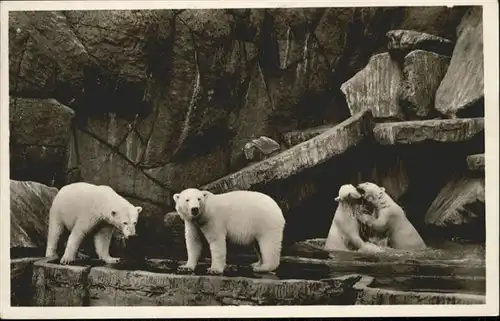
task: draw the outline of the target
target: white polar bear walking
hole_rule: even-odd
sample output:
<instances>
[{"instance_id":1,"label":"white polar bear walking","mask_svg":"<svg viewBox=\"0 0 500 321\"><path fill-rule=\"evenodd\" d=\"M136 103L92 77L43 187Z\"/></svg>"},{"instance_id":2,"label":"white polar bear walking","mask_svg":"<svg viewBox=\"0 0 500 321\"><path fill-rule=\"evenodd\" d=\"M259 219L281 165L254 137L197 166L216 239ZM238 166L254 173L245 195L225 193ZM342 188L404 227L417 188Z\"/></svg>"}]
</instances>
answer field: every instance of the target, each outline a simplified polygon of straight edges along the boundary
<instances>
[{"instance_id":1,"label":"white polar bear walking","mask_svg":"<svg viewBox=\"0 0 500 321\"><path fill-rule=\"evenodd\" d=\"M334 216L324 247L325 251L356 251L372 253L383 252L382 248L372 243L364 241L360 235L360 224L358 221L359 216L361 215L362 205L354 203L362 198L362 195L358 192L354 186L350 184L345 184L340 187L338 194L335 200L339 203Z\"/></svg>"},{"instance_id":2,"label":"white polar bear walking","mask_svg":"<svg viewBox=\"0 0 500 321\"><path fill-rule=\"evenodd\" d=\"M375 208L377 215L373 216L364 214L360 216L361 221L377 231L384 232L389 238L389 246L395 249L404 250L422 250L426 248L426 244L418 232L408 219L404 211L387 193L384 188L370 182L365 182L358 185L357 189L366 201L370 202Z\"/></svg>"},{"instance_id":3,"label":"white polar bear walking","mask_svg":"<svg viewBox=\"0 0 500 321\"><path fill-rule=\"evenodd\" d=\"M111 187L103 185L95 185L83 182L79 182L63 186L55 197L52 204L49 214L48 236L45 257L57 257L57 245L63 231L67 228L70 232L64 254L60 260L60 264L68 264L74 261L79 247L85 236L89 234L93 234L96 253L100 259L109 264L117 263L119 258L110 257L109 250L114 226L123 233L125 239L136 234L135 227L142 207L133 205L114 191Z\"/></svg>"},{"instance_id":4,"label":"white polar bear walking","mask_svg":"<svg viewBox=\"0 0 500 321\"><path fill-rule=\"evenodd\" d=\"M187 263L179 268L183 270L194 270L201 255L202 247L200 231L205 237L210 247L211 259L211 266L207 272L213 274L222 274L225 268L227 247L226 240L242 245L253 245L259 260L251 265L255 272L270 272L279 267L285 221L282 211L276 202L270 196L254 191L235 191L219 194L214 194L208 191L189 188L173 196L175 203L176 210L185 223L185 235L188 258Z\"/></svg>"}]
</instances>

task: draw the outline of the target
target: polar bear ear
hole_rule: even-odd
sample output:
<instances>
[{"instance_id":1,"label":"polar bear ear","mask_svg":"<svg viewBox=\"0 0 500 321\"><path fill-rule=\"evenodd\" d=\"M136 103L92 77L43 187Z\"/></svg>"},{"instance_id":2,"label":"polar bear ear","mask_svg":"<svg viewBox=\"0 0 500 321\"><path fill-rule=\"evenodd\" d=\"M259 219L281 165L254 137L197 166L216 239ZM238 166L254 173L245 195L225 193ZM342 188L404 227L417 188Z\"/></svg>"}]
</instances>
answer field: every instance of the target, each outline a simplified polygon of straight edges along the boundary
<instances>
[{"instance_id":1,"label":"polar bear ear","mask_svg":"<svg viewBox=\"0 0 500 321\"><path fill-rule=\"evenodd\" d=\"M205 199L206 198L210 195L210 192L209 191L203 190L202 193Z\"/></svg>"},{"instance_id":2,"label":"polar bear ear","mask_svg":"<svg viewBox=\"0 0 500 321\"><path fill-rule=\"evenodd\" d=\"M384 192L385 192L385 188L384 187L380 187L381 191Z\"/></svg>"},{"instance_id":3,"label":"polar bear ear","mask_svg":"<svg viewBox=\"0 0 500 321\"><path fill-rule=\"evenodd\" d=\"M180 195L181 194L177 193L173 195L173 200L177 203L179 199Z\"/></svg>"},{"instance_id":4,"label":"polar bear ear","mask_svg":"<svg viewBox=\"0 0 500 321\"><path fill-rule=\"evenodd\" d=\"M143 208L140 206L136 206L137 214L140 214L142 212Z\"/></svg>"}]
</instances>

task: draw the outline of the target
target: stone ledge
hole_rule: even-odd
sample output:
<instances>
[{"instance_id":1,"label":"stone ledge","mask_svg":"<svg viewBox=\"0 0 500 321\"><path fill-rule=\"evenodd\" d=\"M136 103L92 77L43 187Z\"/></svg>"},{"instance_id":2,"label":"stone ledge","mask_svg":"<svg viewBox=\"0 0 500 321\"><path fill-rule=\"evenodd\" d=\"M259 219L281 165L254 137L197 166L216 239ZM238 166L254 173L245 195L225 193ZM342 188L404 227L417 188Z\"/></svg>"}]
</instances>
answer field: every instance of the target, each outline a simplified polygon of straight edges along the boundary
<instances>
[{"instance_id":1,"label":"stone ledge","mask_svg":"<svg viewBox=\"0 0 500 321\"><path fill-rule=\"evenodd\" d=\"M283 139L288 147L292 147L303 142L313 138L327 131L334 126L320 126L322 127L307 128L309 129L291 131L283 134Z\"/></svg>"},{"instance_id":2,"label":"stone ledge","mask_svg":"<svg viewBox=\"0 0 500 321\"><path fill-rule=\"evenodd\" d=\"M391 305L414 304L486 304L486 295L480 295L457 293L445 293L425 292L403 291L391 290L372 287L371 286L375 278L368 276L364 276L352 287L358 291L355 304L368 305Z\"/></svg>"},{"instance_id":3,"label":"stone ledge","mask_svg":"<svg viewBox=\"0 0 500 321\"><path fill-rule=\"evenodd\" d=\"M439 142L457 142L466 141L471 139L478 134L484 132L484 118L469 118L465 119L445 119L433 120L413 121L386 123L382 123L375 125L374 134L376 141L383 145L409 144L416 143L428 140Z\"/></svg>"},{"instance_id":4,"label":"stone ledge","mask_svg":"<svg viewBox=\"0 0 500 321\"><path fill-rule=\"evenodd\" d=\"M126 306L130 305L167 306L258 305L311 305L338 304L343 300L344 288L351 285L360 278L336 278L330 279L326 282L318 280L301 280L295 279L287 280L259 279L240 277L212 276L204 275L181 275L140 271L115 270L105 267L96 267L91 270L89 276L90 306Z\"/></svg>"},{"instance_id":5,"label":"stone ledge","mask_svg":"<svg viewBox=\"0 0 500 321\"><path fill-rule=\"evenodd\" d=\"M57 263L53 263L54 258L46 258L42 260L35 262L33 266L34 306L53 306L57 307L68 306L86 306L88 299L87 276L91 269L90 265L81 266L69 265L61 265Z\"/></svg>"},{"instance_id":6,"label":"stone ledge","mask_svg":"<svg viewBox=\"0 0 500 321\"><path fill-rule=\"evenodd\" d=\"M371 135L371 127L372 115L370 110L365 110L358 113L323 133L311 139L297 145L279 154L249 166L239 171L219 179L202 187L215 193L220 193L238 189L247 190L251 189L254 185L267 183L274 180L280 180L285 179L304 170L311 168L332 158L359 144L366 135Z\"/></svg>"},{"instance_id":7,"label":"stone ledge","mask_svg":"<svg viewBox=\"0 0 500 321\"><path fill-rule=\"evenodd\" d=\"M296 257L282 257L282 263L275 274L254 274L248 265L255 257L244 258L237 264L229 264L226 276L208 276L203 271L210 266L208 261L200 262L200 271L193 275L176 274L178 265L185 262L163 259L148 259L145 265L129 265L103 266L101 261L91 260L80 266L63 266L45 258L34 263L30 305L41 306L185 306L258 305L321 305L376 304L381 300L406 304L413 303L420 294L423 301L432 304L439 303L468 302L481 297L485 284L485 267L483 262L448 260L409 260L398 255L379 261L373 261L373 257L360 253L338 253L328 260ZM460 292L451 294L443 294L436 291L422 294L414 292L412 280L416 277L431 278L449 282L450 275L454 275L451 287L446 289ZM368 277L373 274L390 276L390 280L374 280ZM362 278L369 281L364 289L359 282ZM479 295L460 294L463 289ZM404 290L399 291L402 281ZM396 287L398 291L393 291L390 287ZM426 275L420 275L424 269ZM376 285L368 286L375 281ZM424 285L420 282L417 287Z\"/></svg>"},{"instance_id":8,"label":"stone ledge","mask_svg":"<svg viewBox=\"0 0 500 321\"><path fill-rule=\"evenodd\" d=\"M11 306L29 306L33 297L32 274L33 276L33 264L38 261L44 259L41 257L25 257L21 258L10 259L10 267L11 291L10 289L11 297Z\"/></svg>"},{"instance_id":9,"label":"stone ledge","mask_svg":"<svg viewBox=\"0 0 500 321\"><path fill-rule=\"evenodd\" d=\"M485 163L484 154L477 154L473 155L469 155L466 159L468 166L469 169L473 171L484 171L485 169Z\"/></svg>"}]
</instances>

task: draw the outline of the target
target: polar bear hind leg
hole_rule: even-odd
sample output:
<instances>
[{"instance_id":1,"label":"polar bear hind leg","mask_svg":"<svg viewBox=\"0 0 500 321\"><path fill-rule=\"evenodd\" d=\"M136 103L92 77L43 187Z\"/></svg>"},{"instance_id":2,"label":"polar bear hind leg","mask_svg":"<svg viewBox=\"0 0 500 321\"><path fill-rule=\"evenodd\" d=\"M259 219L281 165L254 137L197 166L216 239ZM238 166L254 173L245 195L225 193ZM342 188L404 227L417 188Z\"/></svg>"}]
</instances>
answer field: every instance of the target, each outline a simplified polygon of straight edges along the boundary
<instances>
[{"instance_id":1,"label":"polar bear hind leg","mask_svg":"<svg viewBox=\"0 0 500 321\"><path fill-rule=\"evenodd\" d=\"M252 268L254 269L260 267L262 264L262 256L260 250L259 245L257 241L255 241L253 245L254 247L255 252L257 256L258 260L257 262L251 264Z\"/></svg>"},{"instance_id":2,"label":"polar bear hind leg","mask_svg":"<svg viewBox=\"0 0 500 321\"><path fill-rule=\"evenodd\" d=\"M57 253L57 249L59 242L61 236L65 228L63 222L58 218L54 215L51 215L49 219L48 234L47 241L45 257L53 257L57 258L58 257Z\"/></svg>"},{"instance_id":3,"label":"polar bear hind leg","mask_svg":"<svg viewBox=\"0 0 500 321\"><path fill-rule=\"evenodd\" d=\"M99 258L108 264L114 264L119 262L120 260L119 258L115 258L110 256L109 252L113 229L111 226L105 226L100 229L95 233L94 238L94 243L96 252Z\"/></svg>"},{"instance_id":4,"label":"polar bear hind leg","mask_svg":"<svg viewBox=\"0 0 500 321\"><path fill-rule=\"evenodd\" d=\"M272 272L278 267L280 263L280 259L282 243L283 231L275 232L270 233L267 233L258 238L258 242L261 255L261 264L253 267L254 272Z\"/></svg>"}]
</instances>

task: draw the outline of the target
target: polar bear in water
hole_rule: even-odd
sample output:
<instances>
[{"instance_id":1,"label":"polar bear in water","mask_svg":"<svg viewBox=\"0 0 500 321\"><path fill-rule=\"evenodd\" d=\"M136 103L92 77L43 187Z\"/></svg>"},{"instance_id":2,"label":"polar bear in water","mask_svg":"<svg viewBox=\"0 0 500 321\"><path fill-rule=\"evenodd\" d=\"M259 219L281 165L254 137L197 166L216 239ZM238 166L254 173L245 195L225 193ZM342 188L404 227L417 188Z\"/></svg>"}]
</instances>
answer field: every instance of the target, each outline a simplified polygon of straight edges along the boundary
<instances>
[{"instance_id":1,"label":"polar bear in water","mask_svg":"<svg viewBox=\"0 0 500 321\"><path fill-rule=\"evenodd\" d=\"M332 222L327 238L324 249L328 251L349 251L351 250L363 252L374 253L382 252L383 248L369 242L365 242L360 236L360 226L358 218L363 208L361 204L362 195L356 189L352 184L345 184L340 187L338 194L335 200L339 203Z\"/></svg>"},{"instance_id":2,"label":"polar bear in water","mask_svg":"<svg viewBox=\"0 0 500 321\"><path fill-rule=\"evenodd\" d=\"M365 182L358 185L356 189L366 201L373 205L376 213L376 217L365 214L360 215L360 221L377 231L384 232L389 238L388 245L394 249L405 250L422 250L426 248L426 244L420 235L408 219L404 211L387 193L384 188L370 182Z\"/></svg>"}]
</instances>

